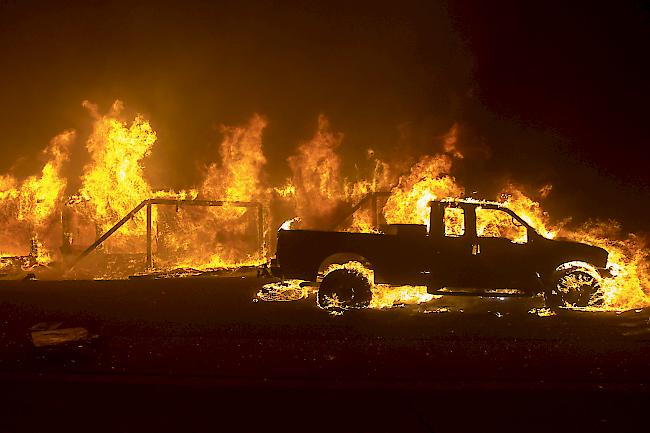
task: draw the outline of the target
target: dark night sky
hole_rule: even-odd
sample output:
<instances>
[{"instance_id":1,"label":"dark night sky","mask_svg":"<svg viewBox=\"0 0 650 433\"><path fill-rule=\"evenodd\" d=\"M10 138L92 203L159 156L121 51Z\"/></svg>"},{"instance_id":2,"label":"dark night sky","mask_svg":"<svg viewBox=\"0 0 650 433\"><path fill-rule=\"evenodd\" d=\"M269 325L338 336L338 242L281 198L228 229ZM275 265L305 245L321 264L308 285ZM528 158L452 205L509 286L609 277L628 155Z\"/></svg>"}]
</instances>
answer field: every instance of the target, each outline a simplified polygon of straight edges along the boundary
<instances>
[{"instance_id":1,"label":"dark night sky","mask_svg":"<svg viewBox=\"0 0 650 433\"><path fill-rule=\"evenodd\" d=\"M552 183L555 187L549 207L560 215L615 217L626 222L631 229L647 229L647 219L637 211L650 208L650 178L646 148L649 144L650 8L643 2L567 5L562 2L373 2L236 2L202 1L166 2L34 1L0 0L0 119L1 173L12 169L23 175L39 167L31 158L55 134L66 128L88 129L90 122L80 103L88 98L106 109L115 98L123 99L130 111L144 113L160 136L149 168L156 187L181 187L198 179L196 160L217 158L218 124L243 124L255 111L265 115L270 122L264 139L273 181L288 176L285 159L299 142L312 136L318 114L323 112L346 137L343 147L349 161L362 157L366 148L373 147L389 158L397 152L424 153L439 150L434 141L455 122L460 122L467 157L458 168L458 175L468 187L489 194L507 177L535 186Z\"/></svg>"}]
</instances>

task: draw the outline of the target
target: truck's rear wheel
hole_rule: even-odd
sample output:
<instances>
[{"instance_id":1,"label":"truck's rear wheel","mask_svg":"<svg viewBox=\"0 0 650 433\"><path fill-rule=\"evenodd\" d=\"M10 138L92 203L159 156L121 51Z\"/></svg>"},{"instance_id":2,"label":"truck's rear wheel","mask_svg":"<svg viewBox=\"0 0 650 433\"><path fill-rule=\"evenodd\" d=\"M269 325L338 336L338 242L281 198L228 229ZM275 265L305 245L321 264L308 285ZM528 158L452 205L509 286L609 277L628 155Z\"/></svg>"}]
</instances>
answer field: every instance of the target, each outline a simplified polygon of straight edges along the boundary
<instances>
[{"instance_id":1,"label":"truck's rear wheel","mask_svg":"<svg viewBox=\"0 0 650 433\"><path fill-rule=\"evenodd\" d=\"M370 303L372 296L371 285L367 278L361 273L355 270L342 268L333 271L327 274L323 279L320 285L318 293L318 304L321 308L328 309L339 309L362 308L367 307Z\"/></svg>"},{"instance_id":2,"label":"truck's rear wheel","mask_svg":"<svg viewBox=\"0 0 650 433\"><path fill-rule=\"evenodd\" d=\"M600 282L598 277L592 273L584 269L578 268L563 270L557 274L554 279L552 285L545 294L546 305L551 308L558 307L585 307L594 303L594 296L600 287Z\"/></svg>"}]
</instances>

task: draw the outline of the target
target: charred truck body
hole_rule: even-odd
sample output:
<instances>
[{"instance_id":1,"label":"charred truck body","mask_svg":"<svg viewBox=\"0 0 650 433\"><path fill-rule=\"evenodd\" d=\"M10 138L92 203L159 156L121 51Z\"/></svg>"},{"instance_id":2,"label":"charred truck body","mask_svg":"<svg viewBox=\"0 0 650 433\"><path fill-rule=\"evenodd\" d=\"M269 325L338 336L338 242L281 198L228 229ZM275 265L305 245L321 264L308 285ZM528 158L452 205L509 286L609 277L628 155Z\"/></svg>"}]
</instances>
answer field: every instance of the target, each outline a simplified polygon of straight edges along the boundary
<instances>
[{"instance_id":1,"label":"charred truck body","mask_svg":"<svg viewBox=\"0 0 650 433\"><path fill-rule=\"evenodd\" d=\"M320 281L318 301L322 307L327 307L332 299L336 300L335 305L345 307L362 307L368 305L372 296L371 283L361 273L353 269L339 268L324 275L332 265L357 261L374 272L375 282L393 285L424 285L430 294L494 296L532 296L543 292L547 305L552 307L565 305L584 306L595 303L601 277L608 276L606 268L608 255L605 249L581 243L549 239L540 235L524 220L511 210L497 203L468 200L431 201L429 231L426 225L399 224L383 226L382 233L358 233L304 230L279 230L274 273L284 278Z\"/></svg>"}]
</instances>

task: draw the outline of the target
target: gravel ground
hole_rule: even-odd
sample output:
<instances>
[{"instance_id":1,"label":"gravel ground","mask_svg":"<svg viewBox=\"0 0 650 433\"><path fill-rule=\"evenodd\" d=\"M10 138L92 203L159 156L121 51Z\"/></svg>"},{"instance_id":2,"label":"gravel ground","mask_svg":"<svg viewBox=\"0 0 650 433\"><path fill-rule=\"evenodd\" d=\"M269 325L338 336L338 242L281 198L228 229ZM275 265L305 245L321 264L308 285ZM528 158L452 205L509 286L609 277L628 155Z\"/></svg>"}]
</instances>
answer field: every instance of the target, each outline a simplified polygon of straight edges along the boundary
<instances>
[{"instance_id":1,"label":"gravel ground","mask_svg":"<svg viewBox=\"0 0 650 433\"><path fill-rule=\"evenodd\" d=\"M0 363L3 397L1 431L69 430L130 431L281 430L286 431L475 431L479 429L515 431L637 431L643 424L643 410L650 401L650 311L593 313L566 311L545 318L529 311L542 306L540 299L441 298L424 304L381 310L360 310L334 316L316 307L314 297L292 302L263 302L254 296L267 280L251 277L193 278L158 280L0 282L0 313L2 318ZM32 330L86 328L89 340L35 348L32 339Z\"/></svg>"}]
</instances>

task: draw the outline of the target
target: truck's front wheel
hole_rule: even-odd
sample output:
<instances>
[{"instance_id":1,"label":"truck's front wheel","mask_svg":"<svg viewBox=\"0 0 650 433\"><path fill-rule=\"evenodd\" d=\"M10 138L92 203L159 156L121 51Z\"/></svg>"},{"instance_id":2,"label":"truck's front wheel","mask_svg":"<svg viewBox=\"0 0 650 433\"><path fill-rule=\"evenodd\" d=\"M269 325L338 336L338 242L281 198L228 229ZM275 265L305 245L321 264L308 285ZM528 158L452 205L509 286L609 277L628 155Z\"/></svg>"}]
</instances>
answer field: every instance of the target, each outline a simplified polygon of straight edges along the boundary
<instances>
[{"instance_id":1,"label":"truck's front wheel","mask_svg":"<svg viewBox=\"0 0 650 433\"><path fill-rule=\"evenodd\" d=\"M335 270L327 274L323 279L320 285L318 293L318 304L321 308L328 309L339 309L362 308L367 307L370 303L372 296L371 285L367 278L361 273L355 270L342 268Z\"/></svg>"},{"instance_id":2,"label":"truck's front wheel","mask_svg":"<svg viewBox=\"0 0 650 433\"><path fill-rule=\"evenodd\" d=\"M577 268L565 270L556 274L553 280L553 284L545 294L545 298L547 306L552 308L557 307L586 307L596 302L594 296L600 287L600 282L598 276L585 269Z\"/></svg>"}]
</instances>

